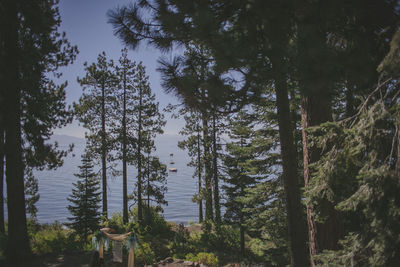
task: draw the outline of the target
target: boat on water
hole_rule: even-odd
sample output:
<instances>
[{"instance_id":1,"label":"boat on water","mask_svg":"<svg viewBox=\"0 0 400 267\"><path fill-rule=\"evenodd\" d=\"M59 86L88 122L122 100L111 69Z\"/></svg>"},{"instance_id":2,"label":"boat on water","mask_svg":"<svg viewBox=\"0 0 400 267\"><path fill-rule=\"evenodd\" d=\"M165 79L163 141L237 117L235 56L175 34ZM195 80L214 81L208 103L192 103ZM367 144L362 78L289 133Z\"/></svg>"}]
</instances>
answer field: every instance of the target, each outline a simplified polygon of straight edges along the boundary
<instances>
[{"instance_id":1,"label":"boat on water","mask_svg":"<svg viewBox=\"0 0 400 267\"><path fill-rule=\"evenodd\" d=\"M171 156L173 156L173 153L168 154Z\"/></svg>"},{"instance_id":2,"label":"boat on water","mask_svg":"<svg viewBox=\"0 0 400 267\"><path fill-rule=\"evenodd\" d=\"M174 161L170 161L170 164L175 164L175 162Z\"/></svg>"},{"instance_id":3,"label":"boat on water","mask_svg":"<svg viewBox=\"0 0 400 267\"><path fill-rule=\"evenodd\" d=\"M169 171L172 172L177 172L177 168L169 168Z\"/></svg>"}]
</instances>

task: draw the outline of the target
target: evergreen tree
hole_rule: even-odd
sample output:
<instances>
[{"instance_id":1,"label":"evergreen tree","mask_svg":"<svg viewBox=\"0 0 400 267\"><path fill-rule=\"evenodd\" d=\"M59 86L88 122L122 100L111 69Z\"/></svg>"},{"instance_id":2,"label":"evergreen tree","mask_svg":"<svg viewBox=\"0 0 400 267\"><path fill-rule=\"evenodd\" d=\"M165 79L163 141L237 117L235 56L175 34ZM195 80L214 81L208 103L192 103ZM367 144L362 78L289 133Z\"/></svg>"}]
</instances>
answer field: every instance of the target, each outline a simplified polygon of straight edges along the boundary
<instances>
[{"instance_id":1,"label":"evergreen tree","mask_svg":"<svg viewBox=\"0 0 400 267\"><path fill-rule=\"evenodd\" d=\"M136 72L135 87L136 93L134 96L134 103L132 113L132 123L131 127L136 131L136 139L135 143L136 151L136 156L133 161L137 168L138 173L137 180L137 189L136 194L138 206L138 221L141 222L143 218L143 195L144 191L143 188L145 179L144 175L145 165L145 154L150 152L155 149L154 144L154 139L157 134L163 133L162 127L164 126L166 122L163 115L159 112L158 102L155 102L155 96L152 92L148 80L148 76L146 75L145 68L141 62L137 65Z\"/></svg>"},{"instance_id":2,"label":"evergreen tree","mask_svg":"<svg viewBox=\"0 0 400 267\"><path fill-rule=\"evenodd\" d=\"M112 111L115 100L114 92L117 86L117 80L113 72L114 64L112 60L108 62L105 52L98 55L97 62L90 65L85 63L86 76L77 80L83 88L84 94L79 98L79 103L74 105L76 115L85 128L89 129L90 132L86 134L88 148L93 155L100 160L102 173L102 207L103 215L106 219L108 215L107 202L107 162L111 162L112 158L110 153L114 141L109 128L113 128Z\"/></svg>"},{"instance_id":3,"label":"evergreen tree","mask_svg":"<svg viewBox=\"0 0 400 267\"><path fill-rule=\"evenodd\" d=\"M162 210L161 205L167 205L168 203L165 199L165 194L167 191L167 178L168 174L166 165L161 163L158 157L151 156L148 152L145 159L146 167L144 171L144 187L143 194L146 198L147 205L146 206L146 223L150 224L152 218L150 217L152 213L150 208L152 207L151 203L154 203L153 206L156 206L157 210Z\"/></svg>"},{"instance_id":4,"label":"evergreen tree","mask_svg":"<svg viewBox=\"0 0 400 267\"><path fill-rule=\"evenodd\" d=\"M203 159L203 152L201 144L203 138L201 129L200 125L201 123L199 115L199 112L187 112L187 109L184 108L179 111L180 115L184 114L185 126L179 133L187 138L186 139L178 143L178 147L182 149L187 149L190 160L187 165L194 168L193 178L197 178L198 191L194 194L193 199L194 202L198 203L199 207L199 222L201 223L203 220L203 198L204 190L202 185L203 177L204 160Z\"/></svg>"},{"instance_id":5,"label":"evergreen tree","mask_svg":"<svg viewBox=\"0 0 400 267\"><path fill-rule=\"evenodd\" d=\"M121 150L117 156L122 160L123 192L123 219L126 224L128 221L128 199L127 176L128 178L127 167L128 163L133 161L134 153L135 135L136 133L132 126L136 123L132 119L135 102L135 97L136 89L135 85L136 79L136 63L128 59L127 49L122 49L122 54L119 60L119 65L115 67L119 83L118 91L116 93L116 108L114 108L114 120L120 122L114 126L114 130L117 136L117 142L121 145Z\"/></svg>"},{"instance_id":6,"label":"evergreen tree","mask_svg":"<svg viewBox=\"0 0 400 267\"><path fill-rule=\"evenodd\" d=\"M3 85L0 94L2 106L1 110L5 135L5 142L4 151L6 167L8 218L9 223L7 252L10 261L19 261L30 253L26 225L26 219L24 195L24 165L29 167L42 168L47 165L48 168L54 168L61 165L66 152L57 150L57 146L45 141L49 139L54 128L64 126L71 121L71 112L66 108L65 97L65 91L66 83L57 86L52 80L52 74L58 79L61 75L57 70L60 66L64 66L72 62L76 55L77 49L69 44L64 34L60 34L57 30L60 24L60 19L57 6L58 1L48 0L22 1L5 1L1 6L0 11L1 23L0 30L1 42L0 78Z\"/></svg>"},{"instance_id":7,"label":"evergreen tree","mask_svg":"<svg viewBox=\"0 0 400 267\"><path fill-rule=\"evenodd\" d=\"M226 176L224 179L223 191L225 192L226 200L224 204L226 208L225 219L231 223L238 225L240 229L240 250L243 258L245 255L245 221L247 217L244 212L245 205L241 200L246 194L246 189L254 186L257 182L257 178L249 173L245 167L246 161L254 158L253 149L251 145L251 140L253 132L252 117L244 109L230 119L228 124L229 132L229 137L232 141L226 145L226 153L224 156L223 160L226 170Z\"/></svg>"},{"instance_id":8,"label":"evergreen tree","mask_svg":"<svg viewBox=\"0 0 400 267\"><path fill-rule=\"evenodd\" d=\"M88 242L87 238L89 234L94 232L98 229L100 220L100 212L99 212L101 197L100 199L101 192L99 192L100 186L99 187L100 182L97 176L93 171L93 164L90 158L90 154L86 151L81 160L82 164L79 168L80 172L74 175L78 178L77 183L73 183L74 188L72 189L72 193L68 199L72 203L67 207L72 216L67 219L72 222L67 224L70 228L74 229L84 243Z\"/></svg>"}]
</instances>

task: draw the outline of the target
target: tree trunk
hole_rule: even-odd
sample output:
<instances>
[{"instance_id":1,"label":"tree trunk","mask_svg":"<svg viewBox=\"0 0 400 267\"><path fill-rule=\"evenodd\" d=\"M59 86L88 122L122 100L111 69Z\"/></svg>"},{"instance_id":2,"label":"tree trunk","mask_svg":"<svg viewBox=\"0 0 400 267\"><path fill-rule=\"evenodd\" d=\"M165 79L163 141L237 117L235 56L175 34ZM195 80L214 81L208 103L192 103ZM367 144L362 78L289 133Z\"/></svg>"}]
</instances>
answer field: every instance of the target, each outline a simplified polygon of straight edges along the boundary
<instances>
[{"instance_id":1,"label":"tree trunk","mask_svg":"<svg viewBox=\"0 0 400 267\"><path fill-rule=\"evenodd\" d=\"M199 222L200 224L203 220L203 205L201 189L202 189L202 171L201 152L201 143L200 145L201 138L200 134L201 134L199 126L197 126L197 157L198 163L197 161L198 167L198 184L199 210Z\"/></svg>"},{"instance_id":2,"label":"tree trunk","mask_svg":"<svg viewBox=\"0 0 400 267\"><path fill-rule=\"evenodd\" d=\"M240 249L242 258L245 258L245 232L243 218L241 218L240 225Z\"/></svg>"},{"instance_id":3,"label":"tree trunk","mask_svg":"<svg viewBox=\"0 0 400 267\"><path fill-rule=\"evenodd\" d=\"M143 106L142 99L142 90L143 89L139 88L139 104L138 125L138 139L137 150L138 170L138 192L137 190L138 196L138 219L139 223L141 223L143 218L142 209L142 160L141 153L142 145L141 147L142 139L141 137L142 133L142 104Z\"/></svg>"},{"instance_id":4,"label":"tree trunk","mask_svg":"<svg viewBox=\"0 0 400 267\"><path fill-rule=\"evenodd\" d=\"M243 207L244 206L240 205L240 241L240 249L242 258L245 258L245 231L244 220ZM243 197L245 193L244 190L245 189L242 185L241 190L241 194Z\"/></svg>"},{"instance_id":5,"label":"tree trunk","mask_svg":"<svg viewBox=\"0 0 400 267\"><path fill-rule=\"evenodd\" d=\"M279 132L281 152L282 162L282 175L285 192L288 217L288 227L290 242L291 259L293 267L301 267L308 266L309 262L308 261L306 229L303 214L303 208L301 203L299 183L299 178L297 173L296 150L293 138L292 129L291 116L288 97L288 93L286 77L281 71L281 58L277 58L273 64L275 71L275 84Z\"/></svg>"},{"instance_id":6,"label":"tree trunk","mask_svg":"<svg viewBox=\"0 0 400 267\"><path fill-rule=\"evenodd\" d=\"M303 151L304 179L306 192L309 188L309 184L312 177L309 169L309 165L318 161L321 157L321 149L314 147L308 147L308 138L307 127L315 126L332 119L332 103L331 88L333 83L326 64L330 55L329 49L326 46L326 33L315 22L318 15L318 5L314 3L305 3L302 9L306 11L304 19L299 19L298 30L299 72L299 85L302 96L301 107ZM309 250L311 261L311 266L315 266L315 262L312 257L326 249L333 250L338 249L338 241L341 236L342 230L338 212L334 209L334 204L325 199L321 204L321 210L327 218L325 222L321 224L316 223L313 215L314 209L312 205L307 205L307 218L309 233Z\"/></svg>"},{"instance_id":7,"label":"tree trunk","mask_svg":"<svg viewBox=\"0 0 400 267\"><path fill-rule=\"evenodd\" d=\"M202 112L203 134L203 139L204 157L205 179L205 206L206 204L205 211L205 219L208 220L213 220L213 216L212 193L212 173L210 159L210 151L209 138L208 123L207 116L206 112Z\"/></svg>"},{"instance_id":8,"label":"tree trunk","mask_svg":"<svg viewBox=\"0 0 400 267\"><path fill-rule=\"evenodd\" d=\"M102 171L102 189L103 215L107 221L108 217L107 198L107 179L106 170L107 172L106 159L107 154L106 145L106 121L105 111L106 113L105 104L105 85L103 81L102 87L101 118L102 127L101 140L101 149Z\"/></svg>"},{"instance_id":9,"label":"tree trunk","mask_svg":"<svg viewBox=\"0 0 400 267\"><path fill-rule=\"evenodd\" d=\"M27 234L26 213L25 206L23 170L24 170L22 155L21 128L21 97L19 77L18 58L18 14L16 1L12 0L8 0L3 2L3 7L6 11L7 17L4 21L8 24L4 28L5 33L4 46L4 69L2 71L4 75L4 81L3 88L6 88L4 106L5 146L6 168L7 194L8 224L7 253L9 258L13 263L25 259L30 253L29 239Z\"/></svg>"},{"instance_id":10,"label":"tree trunk","mask_svg":"<svg viewBox=\"0 0 400 267\"><path fill-rule=\"evenodd\" d=\"M127 186L127 142L126 121L126 91L127 87L126 82L126 69L124 66L123 81L123 108L122 129L122 152L123 174L123 221L124 223L128 223L129 218L128 217L128 207Z\"/></svg>"},{"instance_id":11,"label":"tree trunk","mask_svg":"<svg viewBox=\"0 0 400 267\"><path fill-rule=\"evenodd\" d=\"M4 217L4 131L3 124L4 126L3 115L2 111L1 109L0 126L0 233L1 233L5 234Z\"/></svg>"},{"instance_id":12,"label":"tree trunk","mask_svg":"<svg viewBox=\"0 0 400 267\"><path fill-rule=\"evenodd\" d=\"M216 116L215 111L214 109L212 118L213 122L213 141L212 145L213 161L213 166L214 186L214 200L215 218L215 222L216 222L218 226L221 222L221 217L219 193L219 183L217 159L218 159L217 148L217 143L216 139L217 137L216 120Z\"/></svg>"}]
</instances>

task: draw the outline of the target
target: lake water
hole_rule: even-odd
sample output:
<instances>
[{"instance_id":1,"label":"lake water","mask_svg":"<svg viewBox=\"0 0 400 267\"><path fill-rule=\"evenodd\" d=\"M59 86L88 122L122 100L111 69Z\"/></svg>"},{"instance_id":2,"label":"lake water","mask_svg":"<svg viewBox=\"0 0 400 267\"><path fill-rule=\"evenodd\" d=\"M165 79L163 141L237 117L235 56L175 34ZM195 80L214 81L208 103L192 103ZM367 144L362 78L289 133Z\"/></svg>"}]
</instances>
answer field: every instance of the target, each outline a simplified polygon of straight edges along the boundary
<instances>
[{"instance_id":1,"label":"lake water","mask_svg":"<svg viewBox=\"0 0 400 267\"><path fill-rule=\"evenodd\" d=\"M168 191L166 195L168 206L164 206L164 216L166 220L185 223L198 220L198 209L197 205L191 201L193 195L197 190L197 186L196 179L192 178L193 168L187 166L189 159L187 152L178 148L176 143L183 138L175 135L163 135L156 138L157 151L153 154L159 156L160 160L168 166L177 168L178 172L169 172L167 180ZM54 140L58 140L59 146L65 148L71 143L75 144L73 155L69 155L64 161L64 165L56 170L35 171L34 174L39 180L39 187L40 199L37 204L38 211L37 218L40 223L51 223L55 221L66 222L70 214L66 207L69 203L67 197L71 194L72 184L77 178L73 174L78 172L78 166L81 164L80 157L85 145L85 140L73 137L65 136L54 136ZM108 210L109 214L122 212L122 176L114 177L108 177ZM136 179L136 169L132 166L128 168L128 193L133 192ZM169 164L171 160L170 153L173 153L174 166Z\"/></svg>"}]
</instances>

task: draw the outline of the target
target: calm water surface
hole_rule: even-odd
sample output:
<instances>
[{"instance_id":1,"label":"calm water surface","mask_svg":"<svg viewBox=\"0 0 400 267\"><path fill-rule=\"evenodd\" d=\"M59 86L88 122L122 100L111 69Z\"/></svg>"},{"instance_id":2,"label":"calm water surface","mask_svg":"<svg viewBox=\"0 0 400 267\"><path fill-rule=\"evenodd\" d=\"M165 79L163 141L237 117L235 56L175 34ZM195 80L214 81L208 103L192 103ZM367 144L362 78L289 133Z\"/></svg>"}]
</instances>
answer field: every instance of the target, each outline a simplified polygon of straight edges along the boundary
<instances>
[{"instance_id":1,"label":"calm water surface","mask_svg":"<svg viewBox=\"0 0 400 267\"><path fill-rule=\"evenodd\" d=\"M164 206L164 217L169 221L181 222L185 223L198 220L198 209L196 204L191 201L193 195L197 190L197 185L196 180L192 177L193 169L187 166L189 159L185 151L181 150L176 146L178 142L183 137L172 135L161 135L156 140L157 151L153 154L159 156L160 160L168 166L178 168L177 172L169 172L167 180L168 191L166 195L168 206ZM80 157L85 145L84 139L65 136L55 136L54 139L58 141L60 147L66 148L71 143L75 144L73 155L69 155L64 161L64 165L56 170L34 172L35 177L39 179L39 187L40 199L37 204L38 209L37 218L40 223L51 223L55 221L66 222L70 215L66 207L69 205L67 198L71 193L72 185L77 179L73 174L78 172L78 166L81 164ZM122 212L122 176L112 177L109 174L108 183L108 204L109 214ZM133 166L128 167L128 193L133 191L136 180L136 172ZM174 154L172 158L175 163L174 165L169 164L171 160L170 153Z\"/></svg>"}]
</instances>

